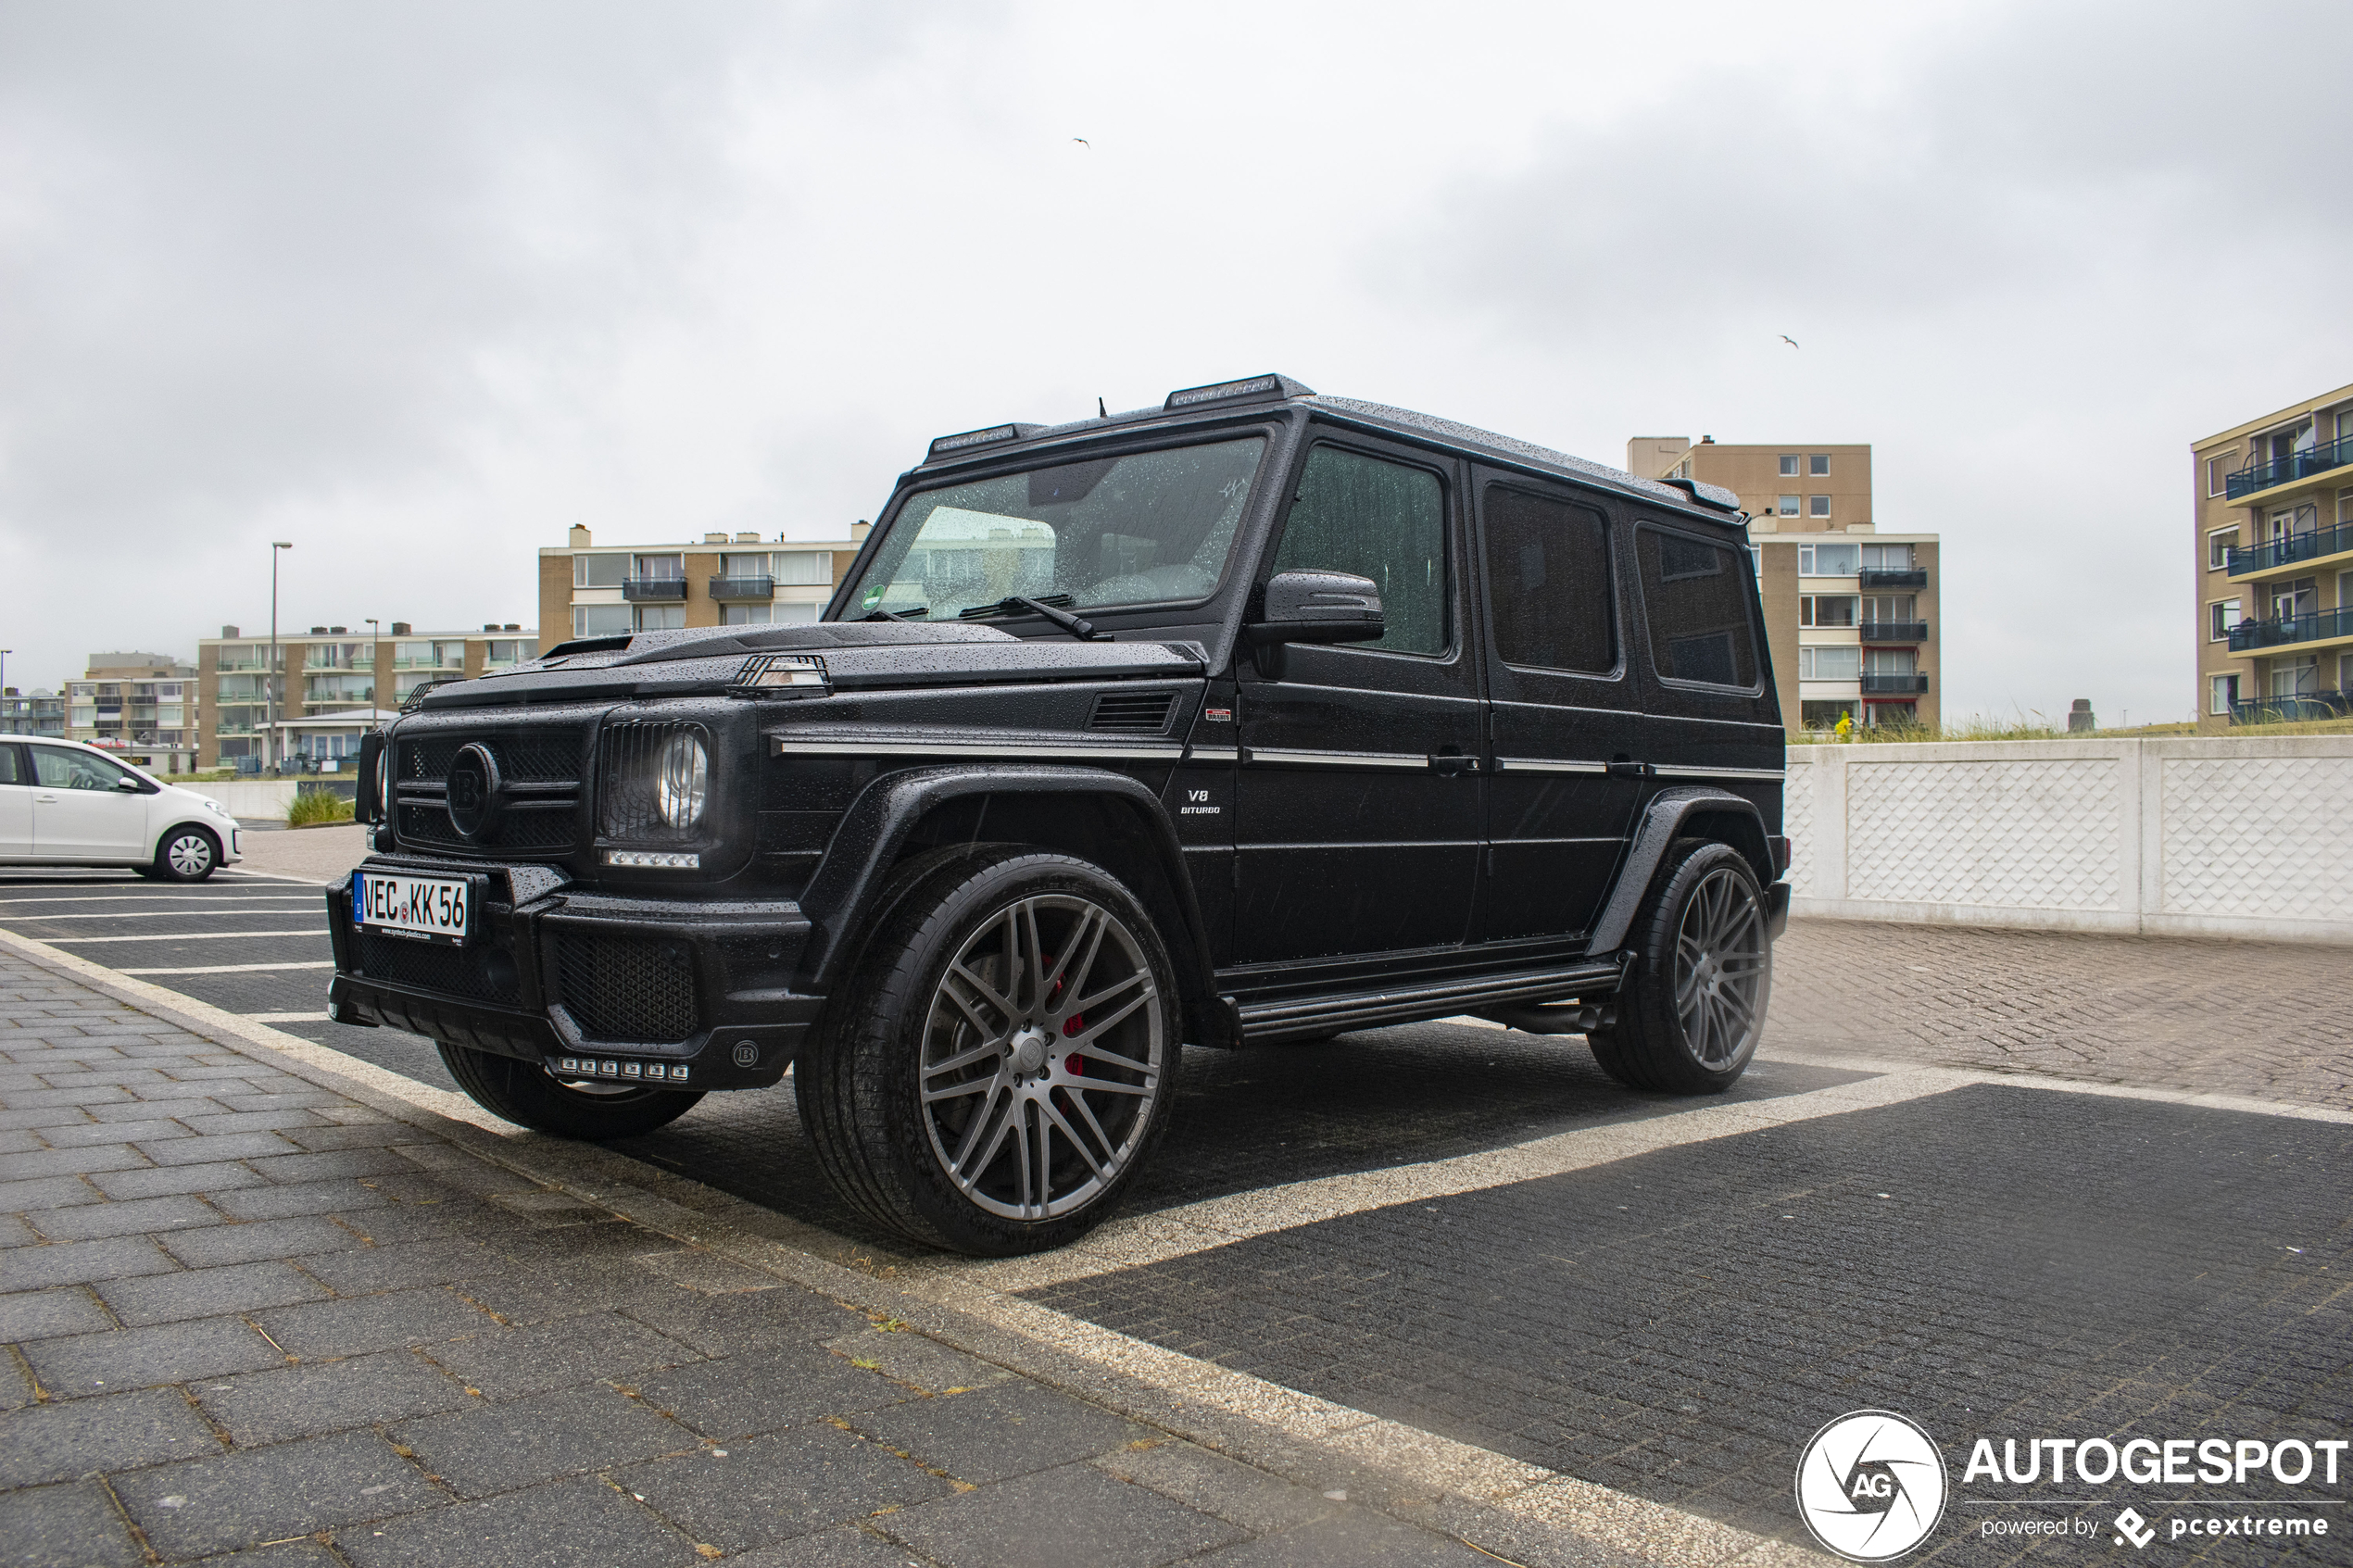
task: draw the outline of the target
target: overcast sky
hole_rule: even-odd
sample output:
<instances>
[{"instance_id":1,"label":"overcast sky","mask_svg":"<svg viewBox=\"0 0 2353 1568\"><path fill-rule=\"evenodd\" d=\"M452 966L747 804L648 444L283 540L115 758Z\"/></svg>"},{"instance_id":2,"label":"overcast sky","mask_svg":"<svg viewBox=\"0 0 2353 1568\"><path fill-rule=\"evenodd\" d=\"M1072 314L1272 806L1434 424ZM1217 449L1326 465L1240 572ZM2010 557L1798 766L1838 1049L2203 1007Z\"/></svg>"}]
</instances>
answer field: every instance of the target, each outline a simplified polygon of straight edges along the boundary
<instances>
[{"instance_id":1,"label":"overcast sky","mask_svg":"<svg viewBox=\"0 0 2353 1568\"><path fill-rule=\"evenodd\" d=\"M55 685L98 648L188 654L223 622L267 624L270 539L286 539L282 625L403 620L443 627L536 619L533 551L583 522L615 544L743 529L837 537L939 432L1155 403L1168 388L1275 369L1329 391L1427 409L1617 465L1632 433L1782 444L1872 443L1880 526L1943 533L1944 712L2059 711L2086 696L2108 722L2186 717L2194 701L2190 441L2353 379L2353 8L2342 4L1688 4L1679 6L742 5L0 2L0 633L11 685Z\"/></svg>"}]
</instances>

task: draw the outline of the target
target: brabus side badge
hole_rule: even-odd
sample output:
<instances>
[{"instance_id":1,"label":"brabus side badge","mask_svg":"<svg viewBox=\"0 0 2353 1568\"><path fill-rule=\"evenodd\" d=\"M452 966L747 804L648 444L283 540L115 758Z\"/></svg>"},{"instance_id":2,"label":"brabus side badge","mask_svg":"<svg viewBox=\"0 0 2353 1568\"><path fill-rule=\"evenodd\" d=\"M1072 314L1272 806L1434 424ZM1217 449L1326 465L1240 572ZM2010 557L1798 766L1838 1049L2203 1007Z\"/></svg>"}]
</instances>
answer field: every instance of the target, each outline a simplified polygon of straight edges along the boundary
<instances>
[{"instance_id":1,"label":"brabus side badge","mask_svg":"<svg viewBox=\"0 0 2353 1568\"><path fill-rule=\"evenodd\" d=\"M1205 708L1202 712L1202 721L1209 722L1231 722L1233 719L1232 709L1225 708Z\"/></svg>"}]
</instances>

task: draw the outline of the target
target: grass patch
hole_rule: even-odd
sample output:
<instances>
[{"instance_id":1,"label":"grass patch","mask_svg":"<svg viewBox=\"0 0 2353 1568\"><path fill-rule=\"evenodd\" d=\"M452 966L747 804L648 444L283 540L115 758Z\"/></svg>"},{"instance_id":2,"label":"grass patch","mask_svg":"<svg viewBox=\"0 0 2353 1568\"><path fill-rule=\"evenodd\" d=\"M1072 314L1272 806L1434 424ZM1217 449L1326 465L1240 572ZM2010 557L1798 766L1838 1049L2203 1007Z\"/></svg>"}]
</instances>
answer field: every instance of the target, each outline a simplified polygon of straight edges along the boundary
<instances>
[{"instance_id":1,"label":"grass patch","mask_svg":"<svg viewBox=\"0 0 2353 1568\"><path fill-rule=\"evenodd\" d=\"M328 790L299 791L288 810L287 827L294 828L355 821L354 801Z\"/></svg>"}]
</instances>

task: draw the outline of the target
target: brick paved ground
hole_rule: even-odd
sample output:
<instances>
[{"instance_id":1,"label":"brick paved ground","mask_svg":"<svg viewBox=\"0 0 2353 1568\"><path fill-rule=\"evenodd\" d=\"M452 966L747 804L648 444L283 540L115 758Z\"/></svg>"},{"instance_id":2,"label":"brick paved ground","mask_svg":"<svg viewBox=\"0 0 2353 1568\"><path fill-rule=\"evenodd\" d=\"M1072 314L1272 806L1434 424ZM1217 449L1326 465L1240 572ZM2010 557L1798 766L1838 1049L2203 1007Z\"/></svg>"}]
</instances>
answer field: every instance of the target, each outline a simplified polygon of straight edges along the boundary
<instances>
[{"instance_id":1,"label":"brick paved ground","mask_svg":"<svg viewBox=\"0 0 2353 1568\"><path fill-rule=\"evenodd\" d=\"M1095 1562L1487 1562L1464 1547L1198 1448L789 1285L591 1208L348 1099L14 958L0 954L0 1563L179 1563L274 1542L267 1564L688 1564L739 1556L748 1565Z\"/></svg>"},{"instance_id":2,"label":"brick paved ground","mask_svg":"<svg viewBox=\"0 0 2353 1568\"><path fill-rule=\"evenodd\" d=\"M1816 920L1793 922L1776 951L1776 978L1763 1051L1897 1060L2353 1108L2353 1015L2344 1005L2353 953L2329 947L2082 935Z\"/></svg>"}]
</instances>

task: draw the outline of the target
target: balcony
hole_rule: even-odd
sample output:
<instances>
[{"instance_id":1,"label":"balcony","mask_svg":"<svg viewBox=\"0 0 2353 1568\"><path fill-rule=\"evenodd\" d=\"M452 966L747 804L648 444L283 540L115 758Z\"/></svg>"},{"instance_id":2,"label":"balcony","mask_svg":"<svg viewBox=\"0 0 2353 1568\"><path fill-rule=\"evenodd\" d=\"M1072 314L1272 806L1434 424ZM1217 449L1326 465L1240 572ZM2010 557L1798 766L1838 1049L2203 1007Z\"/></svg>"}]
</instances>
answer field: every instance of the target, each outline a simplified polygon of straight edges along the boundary
<instances>
[{"instance_id":1,"label":"balcony","mask_svg":"<svg viewBox=\"0 0 2353 1568\"><path fill-rule=\"evenodd\" d=\"M625 602L683 601L687 596L686 581L682 578L650 578L635 577L623 580L622 585Z\"/></svg>"},{"instance_id":2,"label":"balcony","mask_svg":"<svg viewBox=\"0 0 2353 1568\"><path fill-rule=\"evenodd\" d=\"M422 670L462 670L462 657L448 659L434 656L395 657L389 663L394 671Z\"/></svg>"},{"instance_id":3,"label":"balcony","mask_svg":"<svg viewBox=\"0 0 2353 1568\"><path fill-rule=\"evenodd\" d=\"M1858 624L1859 640L1865 644L1918 644L1928 640L1929 628L1925 621L1866 621Z\"/></svg>"},{"instance_id":4,"label":"balcony","mask_svg":"<svg viewBox=\"0 0 2353 1568\"><path fill-rule=\"evenodd\" d=\"M2232 546L2227 551L2227 576L2235 577L2253 575L2353 551L2353 523L2342 523L2332 527L2284 536L2266 544L2245 547Z\"/></svg>"},{"instance_id":5,"label":"balcony","mask_svg":"<svg viewBox=\"0 0 2353 1568\"><path fill-rule=\"evenodd\" d=\"M2226 500L2234 503L2266 491L2353 464L2353 435L2345 435L2333 442L2322 444L2228 474L2225 480Z\"/></svg>"},{"instance_id":6,"label":"balcony","mask_svg":"<svg viewBox=\"0 0 2353 1568\"><path fill-rule=\"evenodd\" d=\"M714 576L708 580L709 596L715 601L767 601L773 599L775 583L772 575L740 577Z\"/></svg>"},{"instance_id":7,"label":"balcony","mask_svg":"<svg viewBox=\"0 0 2353 1568\"><path fill-rule=\"evenodd\" d=\"M1923 694L1928 690L1928 677L1921 673L1894 674L1879 674L1866 673L1860 679L1860 694L1865 696L1909 696Z\"/></svg>"},{"instance_id":8,"label":"balcony","mask_svg":"<svg viewBox=\"0 0 2353 1568\"><path fill-rule=\"evenodd\" d=\"M1859 571L1859 584L1863 589L1884 588L1925 588L1929 577L1925 569L1867 569Z\"/></svg>"},{"instance_id":9,"label":"balcony","mask_svg":"<svg viewBox=\"0 0 2353 1568\"><path fill-rule=\"evenodd\" d=\"M2340 640L2353 640L2353 606L2311 614L2264 621L2245 620L2229 630L2229 647L2233 653Z\"/></svg>"},{"instance_id":10,"label":"balcony","mask_svg":"<svg viewBox=\"0 0 2353 1568\"><path fill-rule=\"evenodd\" d=\"M2231 701L2230 721L2234 725L2323 721L2353 717L2353 693L2332 690L2316 690L2298 693Z\"/></svg>"}]
</instances>

